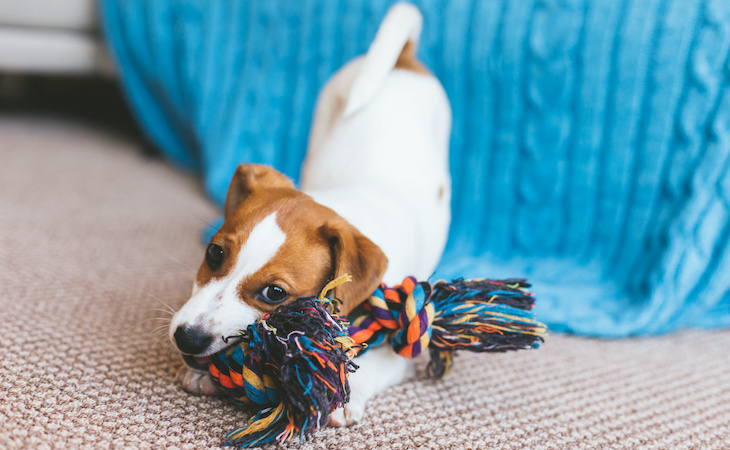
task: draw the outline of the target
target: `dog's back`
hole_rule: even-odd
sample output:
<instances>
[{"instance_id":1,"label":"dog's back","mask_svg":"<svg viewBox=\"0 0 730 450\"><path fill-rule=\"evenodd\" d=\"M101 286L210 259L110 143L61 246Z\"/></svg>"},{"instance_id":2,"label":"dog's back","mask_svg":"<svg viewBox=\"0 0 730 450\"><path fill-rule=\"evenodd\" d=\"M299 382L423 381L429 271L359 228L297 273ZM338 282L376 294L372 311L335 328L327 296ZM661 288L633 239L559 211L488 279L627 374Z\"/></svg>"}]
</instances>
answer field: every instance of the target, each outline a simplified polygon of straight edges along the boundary
<instances>
[{"instance_id":1,"label":"dog's back","mask_svg":"<svg viewBox=\"0 0 730 450\"><path fill-rule=\"evenodd\" d=\"M350 62L333 76L320 94L311 133L307 157L302 173L302 189L318 202L335 210L379 246L388 257L389 265L384 280L388 284L399 283L404 276L412 275L425 279L433 273L445 245L450 217L450 180L448 168L448 149L451 121L451 113L447 97L440 83L414 58L423 21L420 12L409 4L397 4L388 12L367 54Z\"/></svg>"}]
</instances>

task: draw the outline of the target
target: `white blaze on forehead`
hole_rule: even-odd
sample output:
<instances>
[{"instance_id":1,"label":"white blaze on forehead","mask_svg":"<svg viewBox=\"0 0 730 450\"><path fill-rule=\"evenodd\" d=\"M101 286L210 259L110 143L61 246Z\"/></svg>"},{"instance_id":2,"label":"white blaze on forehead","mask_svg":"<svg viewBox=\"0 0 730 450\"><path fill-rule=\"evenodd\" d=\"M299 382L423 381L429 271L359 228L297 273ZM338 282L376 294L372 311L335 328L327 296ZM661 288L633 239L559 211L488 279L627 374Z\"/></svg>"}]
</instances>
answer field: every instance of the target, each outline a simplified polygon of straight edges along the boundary
<instances>
[{"instance_id":1,"label":"white blaze on forehead","mask_svg":"<svg viewBox=\"0 0 730 450\"><path fill-rule=\"evenodd\" d=\"M185 325L202 327L205 332L211 334L214 338L211 348L204 353L209 354L221 350L226 344L220 337L236 336L239 330L244 329L259 317L259 312L238 298L237 291L239 285L247 277L259 270L274 257L286 240L286 236L276 221L276 211L265 218L254 227L245 243L239 252L233 269L225 278L212 280L207 284L202 286L194 285L192 298L174 315L170 329L171 338L178 326Z\"/></svg>"},{"instance_id":2,"label":"white blaze on forehead","mask_svg":"<svg viewBox=\"0 0 730 450\"><path fill-rule=\"evenodd\" d=\"M257 224L251 232L245 244L239 252L237 262L232 274L237 281L232 287L229 283L229 289L235 289L238 284L245 277L254 273L260 269L273 258L279 249L285 242L286 236L279 226L276 220L277 213L275 211Z\"/></svg>"}]
</instances>

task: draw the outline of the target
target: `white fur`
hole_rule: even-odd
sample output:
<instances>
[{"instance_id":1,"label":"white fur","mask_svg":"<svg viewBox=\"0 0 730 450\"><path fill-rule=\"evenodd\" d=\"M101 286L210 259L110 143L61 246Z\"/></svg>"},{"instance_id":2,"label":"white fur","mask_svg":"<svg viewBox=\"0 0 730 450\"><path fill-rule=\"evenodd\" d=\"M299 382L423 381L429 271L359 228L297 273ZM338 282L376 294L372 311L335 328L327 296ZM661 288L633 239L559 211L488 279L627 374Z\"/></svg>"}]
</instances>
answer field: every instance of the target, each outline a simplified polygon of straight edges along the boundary
<instances>
[{"instance_id":1,"label":"white fur","mask_svg":"<svg viewBox=\"0 0 730 450\"><path fill-rule=\"evenodd\" d=\"M450 178L448 166L448 148L451 124L451 110L445 93L437 78L404 70L393 70L392 58L378 59L380 55L371 51L391 47L400 51L410 33L397 33L398 40L381 44L378 39L391 35L380 29L368 55L352 61L335 74L323 89L317 104L308 151L301 175L301 188L318 202L336 211L380 247L388 258L388 270L383 280L388 284L399 284L405 276L412 275L425 280L432 275L445 246L450 220ZM360 80L359 68L377 63L389 64L387 75L367 103L351 116L345 118L341 105L346 104L353 82ZM420 14L415 7L397 4L390 10L400 16L406 13L417 15L419 19L390 21L390 11L383 26L405 22L420 25Z\"/></svg>"},{"instance_id":2,"label":"white fur","mask_svg":"<svg viewBox=\"0 0 730 450\"><path fill-rule=\"evenodd\" d=\"M367 400L386 389L401 382L405 379L414 375L414 367L410 360L401 357L394 352L393 348L386 344L368 351L364 356L355 358L355 363L359 366L358 370L349 376L349 381L351 389L350 399L345 408L339 408L330 415L329 421L330 425L337 426L353 425L361 420L364 414L364 408Z\"/></svg>"},{"instance_id":3,"label":"white fur","mask_svg":"<svg viewBox=\"0 0 730 450\"><path fill-rule=\"evenodd\" d=\"M375 38L368 51L367 55L359 69L348 95L344 116L348 117L369 103L391 73L405 43L410 40L417 46L420 37L422 25L422 16L415 6L405 3L401 3L393 6L381 24Z\"/></svg>"},{"instance_id":4,"label":"white fur","mask_svg":"<svg viewBox=\"0 0 730 450\"><path fill-rule=\"evenodd\" d=\"M420 13L413 5L397 4L389 11L367 54L349 63L334 75L319 96L307 156L302 172L301 188L318 202L333 209L378 245L388 258L388 269L383 279L387 285L399 284L409 274L425 281L433 274L445 246L450 220L450 178L448 166L448 148L451 124L451 111L444 89L433 76L392 69L400 53L409 38L416 45L422 22ZM350 425L362 418L365 402L380 391L404 379L412 370L411 364L387 348L372 350L355 361L361 368L350 377L351 399L344 409L333 413L329 419L332 425Z\"/></svg>"},{"instance_id":5,"label":"white fur","mask_svg":"<svg viewBox=\"0 0 730 450\"><path fill-rule=\"evenodd\" d=\"M318 202L334 210L377 244L389 259L383 282L394 286L410 275L427 280L433 273L445 246L450 220L450 179L448 167L448 148L451 124L451 111L444 89L433 76L393 68L407 40L417 44L422 22L420 12L413 5L397 4L388 13L367 54L349 63L334 75L320 94L311 131L307 157L302 170L301 188ZM241 252L234 271L225 279L194 288L192 299L172 318L171 335L180 324L202 324L212 321L216 335L229 336L259 317L257 312L236 298L235 288L245 276L258 270L274 255L286 238L272 215L257 225ZM346 407L330 414L330 424L341 426L356 423L362 418L366 401L388 387L398 383L414 372L411 362L395 354L391 347L384 346L370 351L355 361L360 367L350 378L351 398ZM214 389L209 375L184 368L180 375L183 384L190 392L207 393ZM220 350L225 345L221 339L206 354Z\"/></svg>"},{"instance_id":6,"label":"white fur","mask_svg":"<svg viewBox=\"0 0 730 450\"><path fill-rule=\"evenodd\" d=\"M256 272L272 259L286 240L286 236L276 221L276 213L272 213L255 226L240 251L233 269L225 278L215 279L203 286L195 286L191 297L186 303L173 317L170 328L171 339L180 325L202 326L208 332L216 337L209 348L198 356L207 356L223 349L227 345L223 337L236 336L239 331L259 318L259 312L239 299L237 292L238 287L244 278Z\"/></svg>"}]
</instances>

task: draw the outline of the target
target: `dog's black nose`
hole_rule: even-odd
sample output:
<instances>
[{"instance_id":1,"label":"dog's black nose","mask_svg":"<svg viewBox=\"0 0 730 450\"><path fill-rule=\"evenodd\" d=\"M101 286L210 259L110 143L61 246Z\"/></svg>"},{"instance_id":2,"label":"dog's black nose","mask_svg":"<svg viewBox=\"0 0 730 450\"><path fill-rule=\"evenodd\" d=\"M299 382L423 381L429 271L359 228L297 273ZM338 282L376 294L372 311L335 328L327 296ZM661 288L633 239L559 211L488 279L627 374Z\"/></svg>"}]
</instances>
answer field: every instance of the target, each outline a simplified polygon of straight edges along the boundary
<instances>
[{"instance_id":1,"label":"dog's black nose","mask_svg":"<svg viewBox=\"0 0 730 450\"><path fill-rule=\"evenodd\" d=\"M181 352L188 354L195 355L202 353L210 344L213 340L213 336L207 334L200 328L186 325L182 325L177 328L174 334L174 338L177 346Z\"/></svg>"}]
</instances>

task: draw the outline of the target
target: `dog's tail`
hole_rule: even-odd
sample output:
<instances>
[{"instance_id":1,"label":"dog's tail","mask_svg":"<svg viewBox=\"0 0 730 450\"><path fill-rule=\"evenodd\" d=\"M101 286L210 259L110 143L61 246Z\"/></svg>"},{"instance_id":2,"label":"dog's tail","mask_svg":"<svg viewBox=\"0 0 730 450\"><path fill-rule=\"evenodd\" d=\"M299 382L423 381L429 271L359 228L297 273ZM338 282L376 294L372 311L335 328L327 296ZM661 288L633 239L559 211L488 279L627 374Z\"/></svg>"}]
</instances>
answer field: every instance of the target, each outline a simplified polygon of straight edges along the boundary
<instances>
[{"instance_id":1,"label":"dog's tail","mask_svg":"<svg viewBox=\"0 0 730 450\"><path fill-rule=\"evenodd\" d=\"M374 40L364 58L358 73L352 85L344 113L346 118L365 106L373 98L388 75L395 66L398 59L405 46L410 42L415 55L422 27L422 16L418 8L411 4L405 3L397 3L390 8L379 28Z\"/></svg>"}]
</instances>

